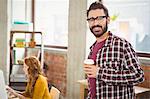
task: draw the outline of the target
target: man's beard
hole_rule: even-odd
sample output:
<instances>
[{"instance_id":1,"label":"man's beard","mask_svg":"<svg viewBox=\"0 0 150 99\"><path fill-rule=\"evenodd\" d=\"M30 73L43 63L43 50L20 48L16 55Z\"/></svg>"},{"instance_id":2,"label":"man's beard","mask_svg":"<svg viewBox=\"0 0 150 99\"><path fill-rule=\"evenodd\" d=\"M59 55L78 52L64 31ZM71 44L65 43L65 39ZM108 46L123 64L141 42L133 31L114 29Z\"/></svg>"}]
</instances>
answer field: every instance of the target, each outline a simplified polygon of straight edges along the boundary
<instances>
[{"instance_id":1,"label":"man's beard","mask_svg":"<svg viewBox=\"0 0 150 99\"><path fill-rule=\"evenodd\" d=\"M94 26L90 28L91 32L93 33L96 38L100 37L105 33L107 32L108 28L107 22L106 25L103 30L102 26L98 25ZM102 30L101 34L100 32L98 33L96 33L93 31L93 27L94 29L96 27L100 27Z\"/></svg>"}]
</instances>

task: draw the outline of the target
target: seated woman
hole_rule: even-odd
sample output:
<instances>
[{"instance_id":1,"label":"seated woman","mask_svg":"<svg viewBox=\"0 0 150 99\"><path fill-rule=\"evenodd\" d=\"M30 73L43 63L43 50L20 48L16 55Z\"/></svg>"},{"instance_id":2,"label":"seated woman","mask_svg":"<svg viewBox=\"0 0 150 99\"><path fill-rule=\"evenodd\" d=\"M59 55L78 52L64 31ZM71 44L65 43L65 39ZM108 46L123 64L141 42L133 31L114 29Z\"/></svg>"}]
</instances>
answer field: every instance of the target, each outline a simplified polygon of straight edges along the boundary
<instances>
[{"instance_id":1,"label":"seated woman","mask_svg":"<svg viewBox=\"0 0 150 99\"><path fill-rule=\"evenodd\" d=\"M51 94L49 92L47 81L47 79L42 75L41 66L39 61L36 57L32 56L30 57L28 57L24 59L24 65L23 69L27 77L28 81L25 92L19 93L11 88L10 87L6 87L6 88L8 91L9 92L13 95L19 97L19 99L52 99Z\"/></svg>"}]
</instances>

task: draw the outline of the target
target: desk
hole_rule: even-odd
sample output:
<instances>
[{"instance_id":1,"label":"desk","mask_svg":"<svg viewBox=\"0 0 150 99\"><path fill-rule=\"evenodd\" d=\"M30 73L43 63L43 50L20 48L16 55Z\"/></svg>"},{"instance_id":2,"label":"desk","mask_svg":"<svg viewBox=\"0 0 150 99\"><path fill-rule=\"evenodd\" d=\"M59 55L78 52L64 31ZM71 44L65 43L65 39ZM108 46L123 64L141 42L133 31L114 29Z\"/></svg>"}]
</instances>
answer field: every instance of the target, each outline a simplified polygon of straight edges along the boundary
<instances>
[{"instance_id":1,"label":"desk","mask_svg":"<svg viewBox=\"0 0 150 99\"><path fill-rule=\"evenodd\" d=\"M84 99L85 89L89 88L88 87L88 83L86 79L82 79L84 80L79 80L76 82L80 84L80 99ZM137 86L134 86L136 96L137 95L141 93L143 93L147 91L150 91L150 89Z\"/></svg>"}]
</instances>

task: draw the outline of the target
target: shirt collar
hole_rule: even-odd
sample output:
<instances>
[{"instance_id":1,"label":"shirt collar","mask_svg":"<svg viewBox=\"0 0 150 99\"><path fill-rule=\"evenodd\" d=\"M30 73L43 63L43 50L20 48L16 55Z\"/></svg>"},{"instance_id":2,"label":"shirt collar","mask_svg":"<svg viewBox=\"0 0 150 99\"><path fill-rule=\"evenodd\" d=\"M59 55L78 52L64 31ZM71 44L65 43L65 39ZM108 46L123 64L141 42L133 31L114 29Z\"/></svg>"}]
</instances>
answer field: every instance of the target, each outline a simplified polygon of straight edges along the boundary
<instances>
[{"instance_id":1,"label":"shirt collar","mask_svg":"<svg viewBox=\"0 0 150 99\"><path fill-rule=\"evenodd\" d=\"M106 47L112 45L111 41L112 42L113 35L109 30L109 33L108 31L109 35L105 42L104 46ZM96 43L96 41L95 41L90 48L92 50Z\"/></svg>"}]
</instances>

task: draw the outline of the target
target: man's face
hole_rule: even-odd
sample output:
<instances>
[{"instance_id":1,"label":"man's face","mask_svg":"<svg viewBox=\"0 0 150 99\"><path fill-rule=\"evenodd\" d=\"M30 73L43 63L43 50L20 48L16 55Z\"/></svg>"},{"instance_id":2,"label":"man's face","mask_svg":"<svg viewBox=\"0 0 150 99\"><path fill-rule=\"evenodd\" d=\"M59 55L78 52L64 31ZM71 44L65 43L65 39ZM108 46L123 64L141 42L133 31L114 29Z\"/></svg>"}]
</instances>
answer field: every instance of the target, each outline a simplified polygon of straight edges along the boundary
<instances>
[{"instance_id":1,"label":"man's face","mask_svg":"<svg viewBox=\"0 0 150 99\"><path fill-rule=\"evenodd\" d=\"M110 20L110 18L106 16L103 9L95 9L97 10L93 10L89 11L89 14L87 20L89 24L89 27L92 33L94 34L96 38L100 37L106 32L108 27L107 26Z\"/></svg>"}]
</instances>

